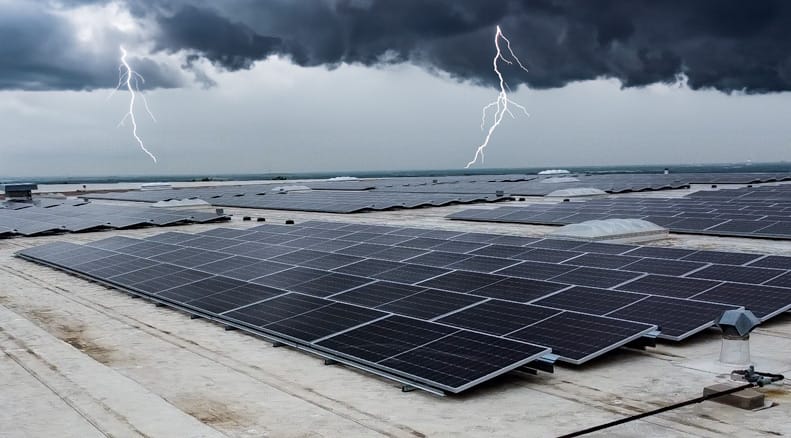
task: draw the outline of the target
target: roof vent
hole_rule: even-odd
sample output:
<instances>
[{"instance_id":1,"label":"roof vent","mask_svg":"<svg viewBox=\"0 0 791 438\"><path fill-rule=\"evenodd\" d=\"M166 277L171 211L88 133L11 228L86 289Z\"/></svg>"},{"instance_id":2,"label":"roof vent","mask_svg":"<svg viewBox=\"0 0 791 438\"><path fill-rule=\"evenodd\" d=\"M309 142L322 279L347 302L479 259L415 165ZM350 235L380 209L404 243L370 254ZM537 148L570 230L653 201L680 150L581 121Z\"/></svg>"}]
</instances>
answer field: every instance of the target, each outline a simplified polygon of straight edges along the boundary
<instances>
[{"instance_id":1,"label":"roof vent","mask_svg":"<svg viewBox=\"0 0 791 438\"><path fill-rule=\"evenodd\" d=\"M736 365L747 365L751 364L749 344L749 335L752 330L760 324L760 320L750 311L745 309L726 310L721 316L717 322L723 333L721 349L719 361L722 363Z\"/></svg>"}]
</instances>

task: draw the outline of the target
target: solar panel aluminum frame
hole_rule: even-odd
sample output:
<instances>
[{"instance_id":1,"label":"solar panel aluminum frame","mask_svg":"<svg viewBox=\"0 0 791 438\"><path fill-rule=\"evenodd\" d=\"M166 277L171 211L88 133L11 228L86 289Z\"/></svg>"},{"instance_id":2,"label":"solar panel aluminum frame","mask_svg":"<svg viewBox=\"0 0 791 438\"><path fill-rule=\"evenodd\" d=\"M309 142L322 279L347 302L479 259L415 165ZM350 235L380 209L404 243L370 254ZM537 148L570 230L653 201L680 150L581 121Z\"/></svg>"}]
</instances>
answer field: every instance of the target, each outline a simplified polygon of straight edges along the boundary
<instances>
[{"instance_id":1,"label":"solar panel aluminum frame","mask_svg":"<svg viewBox=\"0 0 791 438\"><path fill-rule=\"evenodd\" d=\"M239 322L221 318L188 305L139 291L104 280L98 279L74 270L21 254L17 254L18 257L57 269L98 284L162 305L217 323L225 327L231 327L263 339L277 346L283 345L321 357L330 363L339 363L403 384L402 389L419 389L438 396L445 396L446 392L459 393L485 381L518 368L526 367L535 362L555 362L549 347L540 353L472 381L460 387L450 387L376 364L362 360L356 360L342 353L310 343L306 343L287 336ZM375 322L385 318L386 316L313 341L317 342ZM535 370L546 368L543 364ZM274 298L270 297L261 301Z\"/></svg>"}]
</instances>

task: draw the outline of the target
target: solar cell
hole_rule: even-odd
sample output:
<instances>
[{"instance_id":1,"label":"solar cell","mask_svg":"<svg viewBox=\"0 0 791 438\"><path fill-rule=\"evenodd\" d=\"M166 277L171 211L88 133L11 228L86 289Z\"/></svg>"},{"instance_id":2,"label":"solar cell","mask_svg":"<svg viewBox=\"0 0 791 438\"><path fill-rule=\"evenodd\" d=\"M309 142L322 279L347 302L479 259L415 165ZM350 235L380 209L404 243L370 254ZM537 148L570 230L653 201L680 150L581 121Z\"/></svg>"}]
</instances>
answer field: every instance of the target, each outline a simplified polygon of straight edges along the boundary
<instances>
[{"instance_id":1,"label":"solar cell","mask_svg":"<svg viewBox=\"0 0 791 438\"><path fill-rule=\"evenodd\" d=\"M386 260L397 261L402 261L426 253L426 251L413 248L395 247L391 247L384 250L371 254L369 257Z\"/></svg>"},{"instance_id":2,"label":"solar cell","mask_svg":"<svg viewBox=\"0 0 791 438\"><path fill-rule=\"evenodd\" d=\"M315 279L289 287L290 290L314 296L324 297L348 290L373 281L371 279L345 274L333 273L328 275L322 275Z\"/></svg>"},{"instance_id":3,"label":"solar cell","mask_svg":"<svg viewBox=\"0 0 791 438\"><path fill-rule=\"evenodd\" d=\"M247 284L242 281L220 276L214 276L160 292L154 294L158 297L164 298L181 303L202 298L217 293L226 291Z\"/></svg>"},{"instance_id":4,"label":"solar cell","mask_svg":"<svg viewBox=\"0 0 791 438\"><path fill-rule=\"evenodd\" d=\"M258 284L278 288L289 289L301 283L318 279L322 277L330 274L329 272L301 267L296 267L285 270L254 279L252 282Z\"/></svg>"},{"instance_id":5,"label":"solar cell","mask_svg":"<svg viewBox=\"0 0 791 438\"><path fill-rule=\"evenodd\" d=\"M324 256L301 263L301 266L326 270L330 270L361 261L364 258L340 254L329 254Z\"/></svg>"},{"instance_id":6,"label":"solar cell","mask_svg":"<svg viewBox=\"0 0 791 438\"><path fill-rule=\"evenodd\" d=\"M783 256L769 255L771 256L766 256L749 263L749 266L759 267L774 268L787 270L791 269L791 257L787 256Z\"/></svg>"},{"instance_id":7,"label":"solar cell","mask_svg":"<svg viewBox=\"0 0 791 438\"><path fill-rule=\"evenodd\" d=\"M249 264L225 271L222 273L224 276L247 281L292 268L292 266L280 263L262 260L256 260L256 263ZM199 270L204 270L205 265Z\"/></svg>"},{"instance_id":8,"label":"solar cell","mask_svg":"<svg viewBox=\"0 0 791 438\"><path fill-rule=\"evenodd\" d=\"M189 284L210 277L211 274L189 269L180 269L176 271L162 276L135 283L131 288L150 294L155 294L165 290Z\"/></svg>"}]
</instances>

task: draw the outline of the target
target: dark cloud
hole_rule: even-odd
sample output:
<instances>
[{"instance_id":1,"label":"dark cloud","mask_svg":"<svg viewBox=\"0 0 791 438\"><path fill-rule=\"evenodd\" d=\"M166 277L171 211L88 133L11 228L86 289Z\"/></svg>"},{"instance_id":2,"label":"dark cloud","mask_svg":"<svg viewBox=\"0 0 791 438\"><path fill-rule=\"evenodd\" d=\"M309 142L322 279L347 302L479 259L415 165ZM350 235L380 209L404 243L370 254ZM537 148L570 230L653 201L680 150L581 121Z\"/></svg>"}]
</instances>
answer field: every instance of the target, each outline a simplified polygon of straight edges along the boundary
<instances>
[{"instance_id":1,"label":"dark cloud","mask_svg":"<svg viewBox=\"0 0 791 438\"><path fill-rule=\"evenodd\" d=\"M232 0L215 3L207 0L128 0L129 8L139 19L155 23L157 30L151 37L156 50L170 53L183 52L189 59L184 65L193 67L196 54L229 71L247 68L273 54L287 56L298 65L334 67L348 62L370 66L409 61L432 71L443 71L458 79L493 86L492 64L494 26L499 23L530 70L529 74L510 68L506 70L511 88L523 83L535 88L561 87L570 82L600 78L618 78L625 87L676 81L681 73L687 76L689 87L758 93L791 90L791 40L787 34L791 26L791 3L784 0L745 1L741 0L596 0L486 0ZM20 73L27 71L49 87L72 88L82 80L95 85L100 71L83 72L60 64L39 66L12 60L12 67ZM69 42L65 29L44 25L42 20L23 30L22 53L47 53L40 43L41 28L54 29ZM0 35L0 56L4 57L9 40Z\"/></svg>"}]
</instances>

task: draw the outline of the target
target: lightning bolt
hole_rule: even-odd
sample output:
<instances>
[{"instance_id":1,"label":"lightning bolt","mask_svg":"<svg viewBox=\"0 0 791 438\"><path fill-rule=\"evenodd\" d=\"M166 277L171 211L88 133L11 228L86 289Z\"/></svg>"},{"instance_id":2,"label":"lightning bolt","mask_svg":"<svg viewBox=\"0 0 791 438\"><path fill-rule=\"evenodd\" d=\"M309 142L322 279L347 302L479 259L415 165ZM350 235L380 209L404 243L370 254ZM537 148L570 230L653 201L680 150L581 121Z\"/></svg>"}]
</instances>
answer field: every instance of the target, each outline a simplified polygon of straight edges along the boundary
<instances>
[{"instance_id":1,"label":"lightning bolt","mask_svg":"<svg viewBox=\"0 0 791 438\"><path fill-rule=\"evenodd\" d=\"M516 63L520 68L526 72L528 71L511 49L510 41L502 32L498 24L494 40L496 52L492 62L494 71L497 75L499 79L500 92L496 100L483 107L482 111L481 130L484 130L484 126L487 118L487 111L492 108L495 108L494 116L484 141L478 147L472 160L464 168L469 168L478 161L479 156L482 164L484 160L484 150L488 145L492 135L501 122L504 115L507 114L515 118L508 106L509 103L522 110L528 117L529 115L525 107L511 100L508 96L506 92L507 85L498 67L498 59L508 64ZM500 45L501 38L505 42L507 50L510 55L511 60L504 57Z\"/></svg>"},{"instance_id":2,"label":"lightning bolt","mask_svg":"<svg viewBox=\"0 0 791 438\"><path fill-rule=\"evenodd\" d=\"M132 134L142 150L156 163L157 159L147 148L137 133L137 124L134 112L135 108L136 96L135 89L139 92L146 111L155 123L156 119L150 110L144 95L139 90L139 82L145 83L144 77L132 69L126 59L127 53L123 46L119 46L122 55L120 59L121 63L119 66L119 81L117 86L110 95L108 99L113 96L115 92L124 85L130 93L130 99L128 111L117 125L121 127L128 118L132 125ZM134 87L131 85L134 80Z\"/></svg>"}]
</instances>

